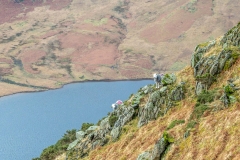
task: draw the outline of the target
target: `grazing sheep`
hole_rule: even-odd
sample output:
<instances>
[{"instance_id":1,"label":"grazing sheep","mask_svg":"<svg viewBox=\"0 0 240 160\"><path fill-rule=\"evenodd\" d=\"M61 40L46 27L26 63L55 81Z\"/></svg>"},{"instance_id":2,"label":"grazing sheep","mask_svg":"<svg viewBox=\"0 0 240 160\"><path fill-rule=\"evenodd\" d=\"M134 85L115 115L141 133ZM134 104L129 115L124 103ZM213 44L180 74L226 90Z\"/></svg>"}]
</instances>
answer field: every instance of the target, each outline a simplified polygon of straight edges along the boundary
<instances>
[{"instance_id":1,"label":"grazing sheep","mask_svg":"<svg viewBox=\"0 0 240 160\"><path fill-rule=\"evenodd\" d=\"M113 110L116 110L118 108L118 104L114 103L115 104L111 104L113 105L111 106Z\"/></svg>"},{"instance_id":2,"label":"grazing sheep","mask_svg":"<svg viewBox=\"0 0 240 160\"><path fill-rule=\"evenodd\" d=\"M159 74L155 73L153 75L154 81L156 84L156 88L160 88L160 86L163 74Z\"/></svg>"}]
</instances>

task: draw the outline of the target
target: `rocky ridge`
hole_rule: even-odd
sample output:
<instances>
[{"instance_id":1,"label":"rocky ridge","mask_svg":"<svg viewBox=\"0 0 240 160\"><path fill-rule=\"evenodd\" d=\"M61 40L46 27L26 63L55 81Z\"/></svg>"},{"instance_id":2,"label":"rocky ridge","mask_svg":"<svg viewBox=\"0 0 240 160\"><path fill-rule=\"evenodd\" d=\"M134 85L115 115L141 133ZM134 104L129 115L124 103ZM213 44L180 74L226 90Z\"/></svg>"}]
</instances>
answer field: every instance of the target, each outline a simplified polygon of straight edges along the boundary
<instances>
[{"instance_id":1,"label":"rocky ridge","mask_svg":"<svg viewBox=\"0 0 240 160\"><path fill-rule=\"evenodd\" d=\"M85 131L77 131L76 134L77 139L69 145L64 157L69 160L78 159L130 159L145 160L174 159L178 158L185 159L200 159L204 158L215 159L238 159L240 156L240 151L236 149L239 140L235 138L239 136L237 127L240 123L237 117L231 115L240 115L239 109L240 103L239 95L240 83L239 65L240 49L240 22L238 24L221 37L215 40L198 45L192 55L191 66L186 68L177 74L166 74L163 79L161 89L156 89L154 85L149 85L142 88L120 107L112 112L106 117L99 121L98 125L91 126ZM208 146L213 146L216 144L224 148L220 149L208 148ZM209 144L209 138L207 135L211 133L210 138L213 142ZM43 153L39 159L44 159ZM220 125L221 131L217 130ZM221 121L217 120L221 117ZM131 149L129 147L136 147Z\"/></svg>"},{"instance_id":2,"label":"rocky ridge","mask_svg":"<svg viewBox=\"0 0 240 160\"><path fill-rule=\"evenodd\" d=\"M83 81L98 80L112 80L135 79L149 78L152 72L174 72L178 71L187 65L193 49L199 42L210 40L223 34L230 28L239 21L240 16L238 11L240 6L238 0L227 0L223 1L217 0L208 1L188 0L171 1L167 0L158 1L148 0L130 1L132 0L10 0L0 1L0 31L0 75L0 85L1 89L0 96L21 92L34 91L39 91L58 88L68 83Z\"/></svg>"}]
</instances>

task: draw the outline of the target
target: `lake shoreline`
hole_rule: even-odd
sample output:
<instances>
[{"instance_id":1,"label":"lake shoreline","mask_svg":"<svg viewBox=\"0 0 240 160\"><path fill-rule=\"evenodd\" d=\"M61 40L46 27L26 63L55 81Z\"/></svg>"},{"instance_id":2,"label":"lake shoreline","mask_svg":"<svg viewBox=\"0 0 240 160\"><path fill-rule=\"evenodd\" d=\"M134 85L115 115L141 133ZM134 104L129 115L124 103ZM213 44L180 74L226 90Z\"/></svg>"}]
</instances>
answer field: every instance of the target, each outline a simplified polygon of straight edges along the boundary
<instances>
[{"instance_id":1,"label":"lake shoreline","mask_svg":"<svg viewBox=\"0 0 240 160\"><path fill-rule=\"evenodd\" d=\"M125 79L113 80L109 79L95 80L88 80L80 81L76 81L65 83L58 88L57 87L55 88L49 88L45 90L40 90L26 91L14 92L10 94L0 96L0 98L13 95L23 93L30 93L43 92L47 91L60 89L64 87L66 85L78 83L82 83L95 82L113 82L128 81L139 81L146 80L150 80L153 78L142 78L140 79Z\"/></svg>"},{"instance_id":2,"label":"lake shoreline","mask_svg":"<svg viewBox=\"0 0 240 160\"><path fill-rule=\"evenodd\" d=\"M22 160L31 159L34 157L39 157L44 149L56 143L64 134L67 130L76 129L80 129L83 123L91 123L95 124L110 112L112 112L111 104L119 100L123 101L128 100L130 95L137 93L139 89L147 85L152 85L154 81L150 80L118 81L110 81L103 82L95 81L91 83L86 83L91 81L85 81L85 83L80 83L75 82L74 84L66 85L62 89L49 90L49 92L41 92L37 93L21 94L0 98L0 112L3 113L0 117L1 126L0 133L1 134L0 138L1 150L0 159L9 160L15 159Z\"/></svg>"}]
</instances>

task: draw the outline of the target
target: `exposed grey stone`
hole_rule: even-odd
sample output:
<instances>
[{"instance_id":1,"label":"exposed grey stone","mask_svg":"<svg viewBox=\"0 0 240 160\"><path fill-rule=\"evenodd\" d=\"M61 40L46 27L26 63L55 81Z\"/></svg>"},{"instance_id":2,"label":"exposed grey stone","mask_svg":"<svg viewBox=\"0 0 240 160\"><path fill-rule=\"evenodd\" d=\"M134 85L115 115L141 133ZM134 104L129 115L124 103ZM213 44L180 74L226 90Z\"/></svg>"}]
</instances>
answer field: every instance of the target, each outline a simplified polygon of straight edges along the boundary
<instances>
[{"instance_id":1,"label":"exposed grey stone","mask_svg":"<svg viewBox=\"0 0 240 160\"><path fill-rule=\"evenodd\" d=\"M121 127L119 126L117 127L113 129L112 128L111 135L113 139L114 140L115 140L119 137L121 129Z\"/></svg>"},{"instance_id":2,"label":"exposed grey stone","mask_svg":"<svg viewBox=\"0 0 240 160\"><path fill-rule=\"evenodd\" d=\"M85 132L88 134L98 129L100 127L98 126L90 126Z\"/></svg>"},{"instance_id":3,"label":"exposed grey stone","mask_svg":"<svg viewBox=\"0 0 240 160\"><path fill-rule=\"evenodd\" d=\"M210 41L207 46L203 45L198 45L192 55L191 61L191 65L194 69L194 75L197 81L196 86L196 94L197 94L201 93L203 89L204 90L208 89L215 79L217 74L221 73L223 69L228 69L234 63L236 59L232 58L232 53L230 45L231 46L237 46L239 40L240 26L239 24L233 28L223 36L221 40L219 45L222 45L222 50L219 51L219 53L209 56L204 56L205 53L213 47L216 43L216 41Z\"/></svg>"},{"instance_id":4,"label":"exposed grey stone","mask_svg":"<svg viewBox=\"0 0 240 160\"><path fill-rule=\"evenodd\" d=\"M77 132L76 133L76 138L79 140L81 140L83 137L84 139L85 133L84 131L79 131Z\"/></svg>"},{"instance_id":5,"label":"exposed grey stone","mask_svg":"<svg viewBox=\"0 0 240 160\"><path fill-rule=\"evenodd\" d=\"M196 90L195 88L196 95L199 95L206 87L206 85L205 85L200 82L196 82Z\"/></svg>"},{"instance_id":6,"label":"exposed grey stone","mask_svg":"<svg viewBox=\"0 0 240 160\"><path fill-rule=\"evenodd\" d=\"M171 100L176 101L182 100L184 97L184 93L183 89L184 85L182 84L179 85L171 91L171 95L169 96L171 96Z\"/></svg>"},{"instance_id":7,"label":"exposed grey stone","mask_svg":"<svg viewBox=\"0 0 240 160\"><path fill-rule=\"evenodd\" d=\"M150 160L151 157L151 153L147 151L146 151L142 153L137 157L137 160Z\"/></svg>"},{"instance_id":8,"label":"exposed grey stone","mask_svg":"<svg viewBox=\"0 0 240 160\"><path fill-rule=\"evenodd\" d=\"M75 147L80 140L76 139L76 140L69 144L68 148L66 149L69 150Z\"/></svg>"},{"instance_id":9,"label":"exposed grey stone","mask_svg":"<svg viewBox=\"0 0 240 160\"><path fill-rule=\"evenodd\" d=\"M107 117L103 119L100 124L100 130L104 130L108 131L112 128L111 127L109 123L109 117Z\"/></svg>"},{"instance_id":10,"label":"exposed grey stone","mask_svg":"<svg viewBox=\"0 0 240 160\"><path fill-rule=\"evenodd\" d=\"M92 150L96 148L98 146L100 146L101 141L99 140L95 141L92 143L92 149L91 147Z\"/></svg>"},{"instance_id":11,"label":"exposed grey stone","mask_svg":"<svg viewBox=\"0 0 240 160\"><path fill-rule=\"evenodd\" d=\"M166 151L166 150L170 144L171 143L173 143L167 138L170 138L167 133L165 134L163 134L161 138L157 141L152 151L146 151L142 153L138 156L137 160L160 160L162 159L164 154Z\"/></svg>"},{"instance_id":12,"label":"exposed grey stone","mask_svg":"<svg viewBox=\"0 0 240 160\"><path fill-rule=\"evenodd\" d=\"M165 91L166 93L167 87L168 86L165 86L160 88L160 92L164 93Z\"/></svg>"},{"instance_id":13,"label":"exposed grey stone","mask_svg":"<svg viewBox=\"0 0 240 160\"><path fill-rule=\"evenodd\" d=\"M151 160L160 160L162 155L166 149L169 144L170 143L163 138L165 137L162 137L155 145L151 155Z\"/></svg>"},{"instance_id":14,"label":"exposed grey stone","mask_svg":"<svg viewBox=\"0 0 240 160\"><path fill-rule=\"evenodd\" d=\"M152 91L152 87L149 85L147 85L143 87L142 90L145 94L147 94L151 92Z\"/></svg>"},{"instance_id":15,"label":"exposed grey stone","mask_svg":"<svg viewBox=\"0 0 240 160\"><path fill-rule=\"evenodd\" d=\"M183 99L184 97L184 91L183 89L184 83L183 83L176 86L174 85L167 87L169 86L165 86L163 87L159 90L154 91L150 96L147 102L144 107L139 109L138 117L139 115L138 127L140 127L148 123L148 121L153 120L154 120L160 116L166 114L166 113L169 109L174 104L173 101L178 101ZM172 94L168 94L168 92L170 93ZM172 90L168 89L171 88Z\"/></svg>"},{"instance_id":16,"label":"exposed grey stone","mask_svg":"<svg viewBox=\"0 0 240 160\"><path fill-rule=\"evenodd\" d=\"M184 134L184 136L182 137L186 138L190 135L190 131L188 129Z\"/></svg>"},{"instance_id":17,"label":"exposed grey stone","mask_svg":"<svg viewBox=\"0 0 240 160\"><path fill-rule=\"evenodd\" d=\"M157 104L157 100L158 101L160 97L160 92L158 91L154 91L156 92L152 93L149 99L149 101L145 106L145 107L140 109L139 114L140 114L140 118L138 123L138 127L140 127L145 124L149 122L147 121L157 118L158 114L160 110L160 109Z\"/></svg>"},{"instance_id":18,"label":"exposed grey stone","mask_svg":"<svg viewBox=\"0 0 240 160\"><path fill-rule=\"evenodd\" d=\"M211 66L210 71L210 75L213 76L217 74L218 70L218 62L216 62Z\"/></svg>"}]
</instances>

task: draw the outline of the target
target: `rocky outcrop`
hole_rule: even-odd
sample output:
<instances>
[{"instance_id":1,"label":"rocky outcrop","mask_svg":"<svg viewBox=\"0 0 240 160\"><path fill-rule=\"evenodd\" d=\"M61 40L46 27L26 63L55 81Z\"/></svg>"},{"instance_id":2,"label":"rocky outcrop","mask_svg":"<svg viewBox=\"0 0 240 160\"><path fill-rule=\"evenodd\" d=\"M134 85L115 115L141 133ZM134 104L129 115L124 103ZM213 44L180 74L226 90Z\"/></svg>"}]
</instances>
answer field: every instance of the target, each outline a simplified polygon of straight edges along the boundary
<instances>
[{"instance_id":1,"label":"rocky outcrop","mask_svg":"<svg viewBox=\"0 0 240 160\"><path fill-rule=\"evenodd\" d=\"M116 141L120 135L123 126L130 121L137 115L140 102L142 97L152 91L152 86L148 85L139 90L136 94L132 96L132 99L130 104L128 104L120 106L106 117L102 119L99 123L99 126L91 126L84 132L79 130L76 134L77 139L69 145L68 149L67 149L71 154L74 152L78 159L87 155L89 151L94 149L98 146L102 146L106 144L109 140Z\"/></svg>"},{"instance_id":2,"label":"rocky outcrop","mask_svg":"<svg viewBox=\"0 0 240 160\"><path fill-rule=\"evenodd\" d=\"M234 27L225 34L224 35L224 36L221 41L221 44L224 48L232 46L240 46L240 21L237 26Z\"/></svg>"},{"instance_id":3,"label":"rocky outcrop","mask_svg":"<svg viewBox=\"0 0 240 160\"><path fill-rule=\"evenodd\" d=\"M175 101L183 100L184 96L184 83L176 84L176 77L173 73L169 75L165 75L164 80L163 86L159 89L154 91L153 86L149 85L142 88L136 94L132 96L130 103L121 106L112 112L99 123L99 126L90 126L85 132L81 131L76 132L77 139L68 146L68 152L72 154L74 152L77 157L79 158L83 157L87 155L89 151L94 149L98 146L102 146L106 144L109 140L116 141L119 137L121 133L122 127L130 121L136 116L138 115L140 119L137 125L140 127L145 124L149 121L155 119L161 115L165 114L169 108L173 106ZM150 96L148 102L144 107L139 107L142 98L149 94ZM155 150L150 154L154 155L158 154ZM166 146L162 143L166 141L158 141L162 144L159 146ZM143 157L147 157L147 154L144 154Z\"/></svg>"},{"instance_id":4,"label":"rocky outcrop","mask_svg":"<svg viewBox=\"0 0 240 160\"><path fill-rule=\"evenodd\" d=\"M162 136L156 143L153 149L151 150L153 151L146 151L142 153L138 156L137 160L160 160L164 154L164 153L169 145L173 142L174 142L174 139L166 132L164 132Z\"/></svg>"},{"instance_id":5,"label":"rocky outcrop","mask_svg":"<svg viewBox=\"0 0 240 160\"><path fill-rule=\"evenodd\" d=\"M149 122L147 121L153 120L162 115L166 114L167 111L173 106L174 106L174 102L181 100L184 98L184 83L182 82L179 84L178 85L174 84L176 80L176 76L173 74L169 75L165 75L163 79L163 85L160 89L155 91L151 93L147 102L145 106L139 110L139 118L138 127L140 127Z\"/></svg>"},{"instance_id":6,"label":"rocky outcrop","mask_svg":"<svg viewBox=\"0 0 240 160\"><path fill-rule=\"evenodd\" d=\"M235 78L237 79L229 79L226 86L224 87L224 91L222 97L221 95L220 99L223 103L225 107L228 107L231 103L235 103L237 100L237 98L239 94L240 87L238 83L235 82L239 82L239 78Z\"/></svg>"},{"instance_id":7,"label":"rocky outcrop","mask_svg":"<svg viewBox=\"0 0 240 160\"><path fill-rule=\"evenodd\" d=\"M191 65L194 69L194 76L196 79L196 94L199 95L203 90L207 90L210 86L216 79L216 76L224 70L226 70L230 67L232 66L239 56L239 54L238 54L240 50L239 48L240 44L240 22L238 25L226 33L219 42L213 41L212 41L198 45L195 50L192 56L191 63ZM208 55L205 54L207 53Z\"/></svg>"},{"instance_id":8,"label":"rocky outcrop","mask_svg":"<svg viewBox=\"0 0 240 160\"><path fill-rule=\"evenodd\" d=\"M172 121L164 130L164 126L156 129L157 133L160 129L163 133L159 140L157 140L150 150L145 151L138 156L136 160L158 160L163 159L174 140L166 131L169 131L176 139L176 141L185 141L189 136L193 136L192 129L199 124L202 116L207 116L210 114L213 116L212 112L228 107L231 103L239 102L240 86L240 79L238 75L237 70L231 73L232 75L230 79L223 83L224 79L220 79L222 88L216 86L212 90L206 91L222 71L229 69L239 57L240 53L240 23L220 39L201 44L197 46L192 56L191 64L194 70L194 75L196 82L196 86L195 91L197 95L189 102L187 98L183 103L177 103L185 98L185 95L192 95L194 80L191 75L185 79L187 81L178 83L177 78L175 74L166 74L162 79L162 84L160 89L156 89L153 85L148 85L142 88L135 94L130 96L130 99L120 106L106 117L101 120L98 125L89 127L86 131L80 131L76 132L76 140L70 144L67 150L72 159L78 159L87 156L89 152L99 146L103 146L110 142L117 141L122 133L122 129L126 133L130 125L136 125L135 121L124 128L126 124L134 119L138 119L138 127L141 127L150 121L156 119L160 116L164 116L170 108L184 103L192 113L185 114L189 117L184 117L184 114L178 117L179 119L174 120L176 114L173 114L165 123ZM186 125L183 125L180 132L185 134L180 137L172 128L180 121L186 121L187 121ZM137 136L142 136L142 133L148 133L144 131ZM127 141L130 139L137 134L133 134ZM185 70L185 77L188 70ZM186 112L186 108L181 112ZM146 128L143 128L149 130L148 125ZM178 79L184 79L182 76ZM190 85L184 83L188 83L190 80ZM176 142L176 146L180 144ZM179 149L175 148L175 152ZM185 93L189 90L188 94Z\"/></svg>"}]
</instances>

